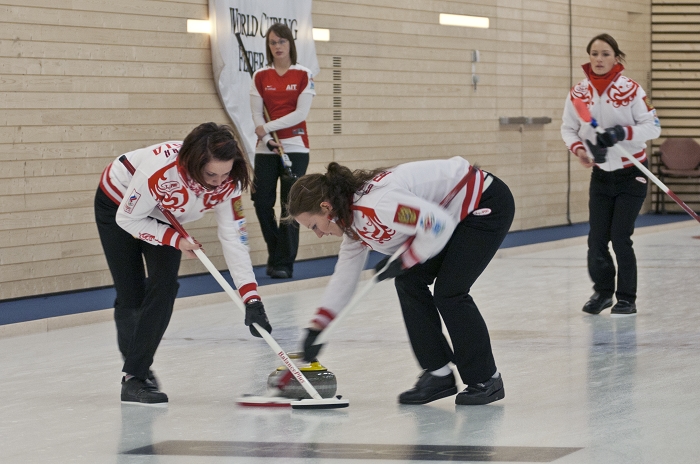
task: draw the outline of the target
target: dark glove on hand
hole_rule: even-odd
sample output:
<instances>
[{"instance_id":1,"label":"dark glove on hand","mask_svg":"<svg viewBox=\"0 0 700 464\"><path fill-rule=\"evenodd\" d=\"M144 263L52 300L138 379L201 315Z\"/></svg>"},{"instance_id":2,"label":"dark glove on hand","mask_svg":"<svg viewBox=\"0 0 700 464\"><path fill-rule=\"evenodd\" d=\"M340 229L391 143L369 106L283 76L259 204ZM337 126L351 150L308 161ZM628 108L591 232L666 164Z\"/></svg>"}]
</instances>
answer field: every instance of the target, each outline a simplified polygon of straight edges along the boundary
<instances>
[{"instance_id":1,"label":"dark glove on hand","mask_svg":"<svg viewBox=\"0 0 700 464\"><path fill-rule=\"evenodd\" d=\"M382 281L387 279L394 278L404 273L407 270L403 267L403 263L400 257L393 261L389 266L384 272L380 272L386 265L390 258L389 255L378 262L374 269L377 274L377 280Z\"/></svg>"},{"instance_id":2,"label":"dark glove on hand","mask_svg":"<svg viewBox=\"0 0 700 464\"><path fill-rule=\"evenodd\" d=\"M585 140L591 153L593 154L595 163L599 164L606 163L607 149L608 148L597 145L592 144L589 140Z\"/></svg>"},{"instance_id":3,"label":"dark glove on hand","mask_svg":"<svg viewBox=\"0 0 700 464\"><path fill-rule=\"evenodd\" d=\"M266 144L269 150L273 152L277 153L278 147L278 146L272 144L272 140L271 140L266 143Z\"/></svg>"},{"instance_id":4,"label":"dark glove on hand","mask_svg":"<svg viewBox=\"0 0 700 464\"><path fill-rule=\"evenodd\" d=\"M272 328L266 315L263 303L259 300L254 300L246 304L245 325L248 326L250 331L253 336L261 338L262 337L256 328L251 324L256 323L259 325L269 333L271 334Z\"/></svg>"},{"instance_id":5,"label":"dark glove on hand","mask_svg":"<svg viewBox=\"0 0 700 464\"><path fill-rule=\"evenodd\" d=\"M604 132L597 134L597 145L600 147L611 147L620 141L624 140L626 136L625 130L621 125L617 125L613 127L606 128Z\"/></svg>"},{"instance_id":6,"label":"dark glove on hand","mask_svg":"<svg viewBox=\"0 0 700 464\"><path fill-rule=\"evenodd\" d=\"M303 358L305 362L310 362L315 361L322 348L323 344L313 344L322 331L316 329L310 328L306 328L307 334L305 339L303 343L304 357Z\"/></svg>"}]
</instances>

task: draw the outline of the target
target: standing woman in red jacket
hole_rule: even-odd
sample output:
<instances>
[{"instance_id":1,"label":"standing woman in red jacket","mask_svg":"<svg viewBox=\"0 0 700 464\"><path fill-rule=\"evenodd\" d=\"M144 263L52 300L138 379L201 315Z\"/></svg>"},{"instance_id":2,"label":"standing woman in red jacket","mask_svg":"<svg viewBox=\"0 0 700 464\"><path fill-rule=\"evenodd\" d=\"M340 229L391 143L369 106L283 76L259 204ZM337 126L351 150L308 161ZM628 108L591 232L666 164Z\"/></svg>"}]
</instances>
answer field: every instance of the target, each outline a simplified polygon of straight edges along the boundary
<instances>
[{"instance_id":1,"label":"standing woman in red jacket","mask_svg":"<svg viewBox=\"0 0 700 464\"><path fill-rule=\"evenodd\" d=\"M599 314L603 309L612 306L612 315L631 315L636 313L637 269L632 239L635 221L645 200L647 192L647 180L644 174L616 150L608 149L616 144L643 164L648 165L645 142L660 136L660 125L655 111L641 86L634 81L622 75L624 55L613 37L607 34L601 34L591 39L586 49L590 62L582 66L587 77L572 88L566 100L561 131L564 142L585 168L592 168L589 196L588 271L593 282L594 293L583 307L584 313ZM589 124L582 123L573 104L574 99L582 99L600 126L606 128L604 133L598 135ZM618 264L616 285L616 270L608 247L611 241ZM617 296L617 302L613 307L613 295Z\"/></svg>"},{"instance_id":2,"label":"standing woman in red jacket","mask_svg":"<svg viewBox=\"0 0 700 464\"><path fill-rule=\"evenodd\" d=\"M267 274L274 278L291 278L298 247L299 231L294 225L278 221L275 215L276 190L278 178L280 182L281 217L286 217L287 196L295 178L285 175L284 167L272 131L276 133L284 151L292 162L291 170L296 177L304 175L309 164L309 142L305 119L309 112L315 91L311 71L297 63L297 55L293 33L285 24L277 23L268 29L266 40L266 51L268 66L255 72L251 85L251 109L259 140L257 145L254 165L255 189L252 197L259 222L268 251ZM266 119L264 108L268 110L270 121Z\"/></svg>"}]
</instances>

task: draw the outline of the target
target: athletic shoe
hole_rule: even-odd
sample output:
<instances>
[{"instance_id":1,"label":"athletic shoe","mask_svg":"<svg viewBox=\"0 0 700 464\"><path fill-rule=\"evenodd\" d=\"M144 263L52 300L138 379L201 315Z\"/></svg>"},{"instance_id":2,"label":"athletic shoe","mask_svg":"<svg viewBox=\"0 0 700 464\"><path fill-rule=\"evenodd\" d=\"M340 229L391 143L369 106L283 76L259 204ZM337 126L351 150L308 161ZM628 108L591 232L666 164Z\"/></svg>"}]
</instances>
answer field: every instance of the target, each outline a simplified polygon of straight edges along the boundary
<instances>
[{"instance_id":1,"label":"athletic shoe","mask_svg":"<svg viewBox=\"0 0 700 464\"><path fill-rule=\"evenodd\" d=\"M287 279L292 278L292 271L284 268L275 268L270 275L271 278L276 279Z\"/></svg>"},{"instance_id":2,"label":"athletic shoe","mask_svg":"<svg viewBox=\"0 0 700 464\"><path fill-rule=\"evenodd\" d=\"M455 399L455 404L460 405L484 405L505 398L505 393L502 378L499 372L498 377L489 379L486 383L479 383L472 385L468 385L463 391L459 393Z\"/></svg>"},{"instance_id":3,"label":"athletic shoe","mask_svg":"<svg viewBox=\"0 0 700 464\"><path fill-rule=\"evenodd\" d=\"M611 315L633 315L637 313L636 305L634 302L630 302L625 300L619 300L613 307L611 311Z\"/></svg>"},{"instance_id":4,"label":"athletic shoe","mask_svg":"<svg viewBox=\"0 0 700 464\"><path fill-rule=\"evenodd\" d=\"M168 398L166 394L158 390L151 381L145 381L135 377L128 380L122 377L121 400L124 403L157 406L167 406Z\"/></svg>"},{"instance_id":5,"label":"athletic shoe","mask_svg":"<svg viewBox=\"0 0 700 464\"><path fill-rule=\"evenodd\" d=\"M587 302L581 310L585 312L591 314L598 314L604 309L612 306L612 296L604 296L597 292L595 292Z\"/></svg>"},{"instance_id":6,"label":"athletic shoe","mask_svg":"<svg viewBox=\"0 0 700 464\"><path fill-rule=\"evenodd\" d=\"M399 395L399 403L404 404L425 404L457 393L457 389L453 373L442 377L435 376L426 370L421 375L413 388L404 392Z\"/></svg>"},{"instance_id":7,"label":"athletic shoe","mask_svg":"<svg viewBox=\"0 0 700 464\"><path fill-rule=\"evenodd\" d=\"M160 384L153 371L149 369L148 376L147 380L145 381L149 382L155 386L156 390L160 390Z\"/></svg>"}]
</instances>

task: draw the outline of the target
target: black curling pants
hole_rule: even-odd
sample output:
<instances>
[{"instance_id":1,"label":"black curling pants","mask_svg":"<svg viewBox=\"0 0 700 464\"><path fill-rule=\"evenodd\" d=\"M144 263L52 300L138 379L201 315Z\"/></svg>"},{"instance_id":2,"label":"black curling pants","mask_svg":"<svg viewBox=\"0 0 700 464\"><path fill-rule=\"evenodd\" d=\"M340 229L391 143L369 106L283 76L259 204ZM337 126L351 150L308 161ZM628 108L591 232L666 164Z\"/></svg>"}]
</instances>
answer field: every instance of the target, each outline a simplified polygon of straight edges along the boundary
<instances>
[{"instance_id":1,"label":"black curling pants","mask_svg":"<svg viewBox=\"0 0 700 464\"><path fill-rule=\"evenodd\" d=\"M645 175L637 168L634 166L609 172L593 167L589 191L589 215L590 229L588 237L588 270L594 285L593 290L607 296L616 295L617 299L635 302L637 290L637 265L631 237L634 231L635 221L644 202L647 192L647 183ZM614 250L617 262L617 288L615 284L616 270L609 249L610 241Z\"/></svg>"},{"instance_id":2,"label":"black curling pants","mask_svg":"<svg viewBox=\"0 0 700 464\"><path fill-rule=\"evenodd\" d=\"M179 285L177 280L181 257L181 251L173 247L152 245L135 238L114 222L118 206L98 188L95 198L95 216L101 242L114 283L117 294L114 305L114 314L117 331L118 346L124 360L123 372L130 374L146 380L157 349L170 320Z\"/></svg>"},{"instance_id":3,"label":"black curling pants","mask_svg":"<svg viewBox=\"0 0 700 464\"><path fill-rule=\"evenodd\" d=\"M254 203L255 210L268 251L267 265L273 268L285 270L292 272L298 249L299 235L299 230L296 225L278 221L275 215L274 207L276 202L277 182L280 178L280 190L281 216L285 217L287 213L286 205L288 200L288 194L295 180L285 175L280 155L274 154L255 154L254 183L255 190L251 197ZM292 172L298 177L305 174L309 161L309 153L287 153L292 163Z\"/></svg>"},{"instance_id":4,"label":"black curling pants","mask_svg":"<svg viewBox=\"0 0 700 464\"><path fill-rule=\"evenodd\" d=\"M437 370L451 361L455 364L464 383L468 385L487 381L497 371L487 327L473 299L469 294L471 287L490 262L507 234L514 216L515 208L513 197L506 184L494 176L492 183L482 195L478 210L490 209L490 214L479 216L471 214L459 223L447 245L439 254L423 263L413 267L395 280L404 319L413 350L421 367L427 370ZM442 332L440 316L444 322L453 345L453 351ZM434 294L428 287L434 281Z\"/></svg>"}]
</instances>

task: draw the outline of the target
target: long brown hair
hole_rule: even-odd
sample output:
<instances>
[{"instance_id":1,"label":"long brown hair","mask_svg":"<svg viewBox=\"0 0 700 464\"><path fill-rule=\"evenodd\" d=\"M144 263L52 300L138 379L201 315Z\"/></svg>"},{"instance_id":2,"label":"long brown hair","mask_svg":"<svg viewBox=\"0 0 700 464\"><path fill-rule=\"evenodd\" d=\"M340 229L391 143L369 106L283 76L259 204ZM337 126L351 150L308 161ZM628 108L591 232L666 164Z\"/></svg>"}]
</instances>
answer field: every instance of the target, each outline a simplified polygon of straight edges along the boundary
<instances>
[{"instance_id":1,"label":"long brown hair","mask_svg":"<svg viewBox=\"0 0 700 464\"><path fill-rule=\"evenodd\" d=\"M289 193L287 207L288 216L286 220L290 222L301 213L322 214L321 203L326 202L331 204L337 223L346 235L355 239L356 235L352 232L352 212L351 208L353 196L367 182L386 169L382 168L371 170L352 170L335 162L331 162L328 166L326 174L309 174L301 177L293 185Z\"/></svg>"},{"instance_id":2,"label":"long brown hair","mask_svg":"<svg viewBox=\"0 0 700 464\"><path fill-rule=\"evenodd\" d=\"M192 178L202 186L206 186L203 176L204 167L212 160L223 161L233 160L233 165L229 175L233 182L240 182L241 189L245 190L250 186L251 182L250 166L245 156L240 150L230 127L226 125L219 125L213 122L207 122L198 126L189 133L184 140L178 156L178 165L185 169Z\"/></svg>"}]
</instances>

